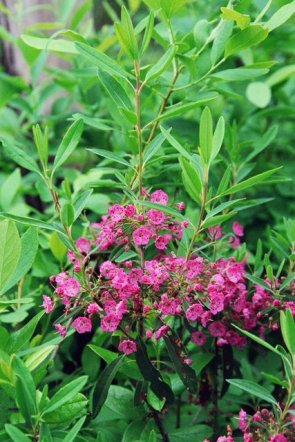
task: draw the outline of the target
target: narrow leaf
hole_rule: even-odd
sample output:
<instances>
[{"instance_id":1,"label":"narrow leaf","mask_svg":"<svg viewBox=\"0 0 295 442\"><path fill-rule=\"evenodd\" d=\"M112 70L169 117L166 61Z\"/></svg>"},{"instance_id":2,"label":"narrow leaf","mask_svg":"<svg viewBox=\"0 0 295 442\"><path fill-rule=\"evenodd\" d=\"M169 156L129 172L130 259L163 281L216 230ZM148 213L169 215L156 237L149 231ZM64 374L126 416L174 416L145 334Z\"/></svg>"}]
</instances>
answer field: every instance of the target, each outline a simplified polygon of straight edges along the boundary
<instances>
[{"instance_id":1,"label":"narrow leaf","mask_svg":"<svg viewBox=\"0 0 295 442\"><path fill-rule=\"evenodd\" d=\"M17 228L15 224L12 220L7 219L0 221L0 294L4 288L6 284L13 275L16 270L20 256L21 250L21 242Z\"/></svg>"},{"instance_id":2,"label":"narrow leaf","mask_svg":"<svg viewBox=\"0 0 295 442\"><path fill-rule=\"evenodd\" d=\"M58 167L62 165L72 153L78 145L83 129L84 124L82 118L74 122L69 128L66 133L57 151L54 162L53 166L52 175L54 174Z\"/></svg>"},{"instance_id":3,"label":"narrow leaf","mask_svg":"<svg viewBox=\"0 0 295 442\"><path fill-rule=\"evenodd\" d=\"M61 387L53 396L42 411L43 416L59 408L67 402L71 400L76 394L80 392L85 385L87 381L88 377L86 376L82 376L78 378Z\"/></svg>"},{"instance_id":4,"label":"narrow leaf","mask_svg":"<svg viewBox=\"0 0 295 442\"><path fill-rule=\"evenodd\" d=\"M250 394L263 400L276 406L277 406L277 402L276 400L265 388L254 382L249 380L239 379L227 379L227 382L239 388L244 391L248 392Z\"/></svg>"}]
</instances>

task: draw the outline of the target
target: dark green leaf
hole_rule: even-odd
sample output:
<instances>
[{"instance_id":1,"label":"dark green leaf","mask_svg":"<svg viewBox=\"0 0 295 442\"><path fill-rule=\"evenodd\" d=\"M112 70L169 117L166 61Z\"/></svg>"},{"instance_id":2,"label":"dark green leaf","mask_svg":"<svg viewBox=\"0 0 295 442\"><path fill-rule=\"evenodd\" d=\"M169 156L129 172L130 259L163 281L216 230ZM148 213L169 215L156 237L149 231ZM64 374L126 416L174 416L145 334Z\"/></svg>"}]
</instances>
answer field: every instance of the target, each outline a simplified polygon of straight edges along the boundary
<instances>
[{"instance_id":1,"label":"dark green leaf","mask_svg":"<svg viewBox=\"0 0 295 442\"><path fill-rule=\"evenodd\" d=\"M244 391L248 392L250 394L263 400L276 406L278 405L276 399L269 393L270 392L260 385L254 382L249 380L239 379L227 379L227 383L228 382Z\"/></svg>"},{"instance_id":2,"label":"dark green leaf","mask_svg":"<svg viewBox=\"0 0 295 442\"><path fill-rule=\"evenodd\" d=\"M12 333L12 334L8 343L8 351L10 354L18 352L31 338L39 321L44 314L44 311L41 311L31 319L28 323L18 330Z\"/></svg>"}]
</instances>

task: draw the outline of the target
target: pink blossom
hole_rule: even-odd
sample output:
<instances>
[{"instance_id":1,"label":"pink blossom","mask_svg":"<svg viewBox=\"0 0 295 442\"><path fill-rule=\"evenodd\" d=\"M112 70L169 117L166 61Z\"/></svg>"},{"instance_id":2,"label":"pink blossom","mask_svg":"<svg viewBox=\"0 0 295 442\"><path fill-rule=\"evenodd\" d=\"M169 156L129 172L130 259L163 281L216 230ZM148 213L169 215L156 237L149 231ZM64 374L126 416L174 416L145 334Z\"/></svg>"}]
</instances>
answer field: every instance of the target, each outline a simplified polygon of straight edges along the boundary
<instances>
[{"instance_id":1,"label":"pink blossom","mask_svg":"<svg viewBox=\"0 0 295 442\"><path fill-rule=\"evenodd\" d=\"M133 237L134 243L138 246L144 246L148 244L150 240L152 232L151 231L151 230L145 227L140 227L133 232Z\"/></svg>"},{"instance_id":2,"label":"pink blossom","mask_svg":"<svg viewBox=\"0 0 295 442\"><path fill-rule=\"evenodd\" d=\"M117 269L116 265L114 264L110 261L105 261L100 267L100 271L101 275L107 278L112 278L115 276Z\"/></svg>"},{"instance_id":3,"label":"pink blossom","mask_svg":"<svg viewBox=\"0 0 295 442\"><path fill-rule=\"evenodd\" d=\"M48 314L53 310L55 305L53 301L49 296L43 295L43 303L42 305L46 313Z\"/></svg>"},{"instance_id":4,"label":"pink blossom","mask_svg":"<svg viewBox=\"0 0 295 442\"><path fill-rule=\"evenodd\" d=\"M184 363L187 365L192 365L193 361L192 359L186 358L185 360L184 358Z\"/></svg>"},{"instance_id":5,"label":"pink blossom","mask_svg":"<svg viewBox=\"0 0 295 442\"><path fill-rule=\"evenodd\" d=\"M196 331L191 334L191 341L195 343L195 344L199 346L203 346L206 342L207 339L205 335L202 331Z\"/></svg>"},{"instance_id":6,"label":"pink blossom","mask_svg":"<svg viewBox=\"0 0 295 442\"><path fill-rule=\"evenodd\" d=\"M239 413L239 420L238 424L239 428L243 431L246 431L248 424L247 414L242 408Z\"/></svg>"},{"instance_id":7,"label":"pink blossom","mask_svg":"<svg viewBox=\"0 0 295 442\"><path fill-rule=\"evenodd\" d=\"M131 218L136 214L136 210L134 205L133 205L130 204L125 206L125 213L126 217Z\"/></svg>"},{"instance_id":8,"label":"pink blossom","mask_svg":"<svg viewBox=\"0 0 295 442\"><path fill-rule=\"evenodd\" d=\"M122 206L118 204L115 204L108 209L108 212L112 220L113 221L118 222L122 220L125 216L125 208Z\"/></svg>"},{"instance_id":9,"label":"pink blossom","mask_svg":"<svg viewBox=\"0 0 295 442\"><path fill-rule=\"evenodd\" d=\"M102 309L97 303L93 303L89 304L86 310L87 314L96 314L103 310Z\"/></svg>"},{"instance_id":10,"label":"pink blossom","mask_svg":"<svg viewBox=\"0 0 295 442\"><path fill-rule=\"evenodd\" d=\"M127 355L131 354L137 351L137 346L135 342L131 340L127 339L129 340L125 340L121 341L118 348L119 350Z\"/></svg>"},{"instance_id":11,"label":"pink blossom","mask_svg":"<svg viewBox=\"0 0 295 442\"><path fill-rule=\"evenodd\" d=\"M162 190L158 190L154 192L153 192L150 197L150 201L154 203L157 203L163 205L167 205L168 203L169 198L167 194L163 191Z\"/></svg>"},{"instance_id":12,"label":"pink blossom","mask_svg":"<svg viewBox=\"0 0 295 442\"><path fill-rule=\"evenodd\" d=\"M86 317L81 316L79 317L78 317L73 321L72 325L77 331L77 332L81 334L87 332L91 332L92 328L92 323L90 319Z\"/></svg>"},{"instance_id":13,"label":"pink blossom","mask_svg":"<svg viewBox=\"0 0 295 442\"><path fill-rule=\"evenodd\" d=\"M153 334L153 331L148 329L147 331L146 329L146 338L148 339L152 338Z\"/></svg>"},{"instance_id":14,"label":"pink blossom","mask_svg":"<svg viewBox=\"0 0 295 442\"><path fill-rule=\"evenodd\" d=\"M184 211L185 209L185 203L183 202L179 202L178 204L177 202L177 207L179 211Z\"/></svg>"},{"instance_id":15,"label":"pink blossom","mask_svg":"<svg viewBox=\"0 0 295 442\"><path fill-rule=\"evenodd\" d=\"M148 218L153 224L158 225L162 224L165 220L165 215L162 211L154 209L150 209L152 210L147 211L147 216Z\"/></svg>"},{"instance_id":16,"label":"pink blossom","mask_svg":"<svg viewBox=\"0 0 295 442\"><path fill-rule=\"evenodd\" d=\"M86 254L88 254L91 248L91 244L90 242L87 238L81 237L76 241L76 245L80 252L82 252Z\"/></svg>"},{"instance_id":17,"label":"pink blossom","mask_svg":"<svg viewBox=\"0 0 295 442\"><path fill-rule=\"evenodd\" d=\"M121 320L121 318L119 318L117 314L113 313L110 313L108 314L102 318L101 323L101 327L103 331L108 332L114 332L118 327Z\"/></svg>"},{"instance_id":18,"label":"pink blossom","mask_svg":"<svg viewBox=\"0 0 295 442\"><path fill-rule=\"evenodd\" d=\"M158 236L156 239L155 243L155 247L159 250L164 250L167 246L171 238L171 235L169 234L164 234L166 235Z\"/></svg>"},{"instance_id":19,"label":"pink blossom","mask_svg":"<svg viewBox=\"0 0 295 442\"><path fill-rule=\"evenodd\" d=\"M68 297L76 297L80 291L81 285L75 278L69 277L68 278L63 280L59 283L58 283L56 291L59 295L62 295Z\"/></svg>"},{"instance_id":20,"label":"pink blossom","mask_svg":"<svg viewBox=\"0 0 295 442\"><path fill-rule=\"evenodd\" d=\"M156 332L155 335L155 339L158 340L163 337L166 337L170 329L171 328L167 325L165 325L161 326Z\"/></svg>"},{"instance_id":21,"label":"pink blossom","mask_svg":"<svg viewBox=\"0 0 295 442\"><path fill-rule=\"evenodd\" d=\"M195 321L196 320L201 316L204 311L204 309L202 305L198 303L194 304L192 304L187 310L185 314L187 319L191 321Z\"/></svg>"},{"instance_id":22,"label":"pink blossom","mask_svg":"<svg viewBox=\"0 0 295 442\"><path fill-rule=\"evenodd\" d=\"M65 327L60 324L54 324L55 329L56 329L61 336L64 337L66 336L67 331L66 327Z\"/></svg>"},{"instance_id":23,"label":"pink blossom","mask_svg":"<svg viewBox=\"0 0 295 442\"><path fill-rule=\"evenodd\" d=\"M240 245L240 241L239 237L235 237L231 236L229 238L229 242L233 248L238 248Z\"/></svg>"},{"instance_id":24,"label":"pink blossom","mask_svg":"<svg viewBox=\"0 0 295 442\"><path fill-rule=\"evenodd\" d=\"M273 435L269 440L269 442L288 442L288 439L281 433L280 433Z\"/></svg>"},{"instance_id":25,"label":"pink blossom","mask_svg":"<svg viewBox=\"0 0 295 442\"><path fill-rule=\"evenodd\" d=\"M175 315L177 312L177 307L179 306L180 302L180 300L176 298L169 298L166 293L162 295L161 296L161 300L159 304L159 308L161 311L163 315Z\"/></svg>"},{"instance_id":26,"label":"pink blossom","mask_svg":"<svg viewBox=\"0 0 295 442\"><path fill-rule=\"evenodd\" d=\"M235 221L232 226L233 231L236 236L243 237L244 235L244 228L239 222Z\"/></svg>"},{"instance_id":27,"label":"pink blossom","mask_svg":"<svg viewBox=\"0 0 295 442\"><path fill-rule=\"evenodd\" d=\"M226 328L224 324L223 323L219 321L214 321L216 322L212 322L209 326L208 329L210 333L213 337L222 337L224 336L226 332Z\"/></svg>"},{"instance_id":28,"label":"pink blossom","mask_svg":"<svg viewBox=\"0 0 295 442\"><path fill-rule=\"evenodd\" d=\"M215 226L213 227L209 227L208 230L209 233L212 238L212 239L217 240L221 238L222 236L222 230L220 226Z\"/></svg>"}]
</instances>

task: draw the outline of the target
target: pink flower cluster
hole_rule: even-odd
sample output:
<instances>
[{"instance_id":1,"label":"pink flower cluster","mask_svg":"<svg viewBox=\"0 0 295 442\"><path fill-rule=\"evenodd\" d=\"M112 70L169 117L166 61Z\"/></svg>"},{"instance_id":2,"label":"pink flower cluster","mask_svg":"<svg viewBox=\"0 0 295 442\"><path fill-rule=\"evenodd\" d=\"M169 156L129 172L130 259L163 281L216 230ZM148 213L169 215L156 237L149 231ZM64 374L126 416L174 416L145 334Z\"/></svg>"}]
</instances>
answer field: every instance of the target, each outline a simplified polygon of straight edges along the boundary
<instances>
[{"instance_id":1,"label":"pink flower cluster","mask_svg":"<svg viewBox=\"0 0 295 442\"><path fill-rule=\"evenodd\" d=\"M246 284L246 261L239 262L234 257L224 258L211 262L203 257L192 254L186 258L170 252L169 243L176 249L177 243L182 237L183 231L188 225L188 221L179 221L173 216L161 210L161 206L166 206L169 201L168 196L162 189L150 194L150 202L162 205L157 208L145 208L144 203L138 207L130 204L124 206L116 204L109 208L108 215L102 217L101 222L92 224L92 239L80 238L76 244L77 250L68 252L76 274L75 278L64 272L50 278L55 287L55 298L60 300L65 309L65 316L79 308L79 316L73 320L72 325L80 334L92 331L94 317L100 318L100 327L105 332L112 333L119 329L127 338L120 343L119 350L127 354L136 351L136 343L132 340L137 333L145 334L146 338L158 340L170 333L170 328L166 321L172 316L181 318L190 324L191 341L200 346L204 345L209 337L215 338L218 346L228 344L241 348L246 344L246 338L242 336L232 327L232 323L248 330L259 330L261 336L267 327L273 329L277 327L277 323L273 318L272 312L282 308L292 308L295 313L295 302L274 299L272 294L263 287L257 286L254 293L250 293ZM53 310L56 301L44 294L43 305L47 314ZM219 239L222 231L218 226L208 232L211 239ZM235 222L232 229L237 237L243 236L243 227ZM63 337L66 333L66 328L60 324L55 324L56 328ZM125 260L115 258L126 252L130 252ZM184 203L178 203L177 210L184 210ZM137 256L131 262L130 257Z\"/></svg>"}]
</instances>

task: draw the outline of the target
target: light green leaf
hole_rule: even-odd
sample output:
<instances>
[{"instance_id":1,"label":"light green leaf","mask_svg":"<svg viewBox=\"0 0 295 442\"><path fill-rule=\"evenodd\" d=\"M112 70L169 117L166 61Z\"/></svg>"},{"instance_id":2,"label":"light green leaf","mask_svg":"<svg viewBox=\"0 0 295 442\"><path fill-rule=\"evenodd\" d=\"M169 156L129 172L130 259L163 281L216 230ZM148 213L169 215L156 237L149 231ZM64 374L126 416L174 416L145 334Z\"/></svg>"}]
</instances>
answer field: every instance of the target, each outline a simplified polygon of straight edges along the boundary
<instances>
[{"instance_id":1,"label":"light green leaf","mask_svg":"<svg viewBox=\"0 0 295 442\"><path fill-rule=\"evenodd\" d=\"M53 396L42 411L42 416L43 416L54 411L71 400L75 395L80 392L87 382L88 376L82 376L78 378L61 387Z\"/></svg>"},{"instance_id":2,"label":"light green leaf","mask_svg":"<svg viewBox=\"0 0 295 442\"><path fill-rule=\"evenodd\" d=\"M87 413L87 405L88 401L86 397L80 393L76 393L72 398L62 405L53 411L48 412L42 417L47 424L56 424L64 426L68 425L72 426L72 422L76 419L79 418Z\"/></svg>"},{"instance_id":3,"label":"light green leaf","mask_svg":"<svg viewBox=\"0 0 295 442\"><path fill-rule=\"evenodd\" d=\"M191 160L191 156L180 144L165 128L161 126L160 128L162 133L173 147L184 157L189 160Z\"/></svg>"},{"instance_id":4,"label":"light green leaf","mask_svg":"<svg viewBox=\"0 0 295 442\"><path fill-rule=\"evenodd\" d=\"M147 73L145 78L145 82L151 81L153 80L162 74L167 68L170 64L176 52L177 48L178 47L172 46L170 46L170 47L166 52L153 66Z\"/></svg>"},{"instance_id":5,"label":"light green leaf","mask_svg":"<svg viewBox=\"0 0 295 442\"><path fill-rule=\"evenodd\" d=\"M151 11L148 18L148 22L147 22L143 38L140 51L140 55L143 56L149 45L152 35L154 27L154 13Z\"/></svg>"},{"instance_id":6,"label":"light green leaf","mask_svg":"<svg viewBox=\"0 0 295 442\"><path fill-rule=\"evenodd\" d=\"M224 51L226 45L232 33L233 26L233 22L231 21L226 20L222 20L218 26L215 32L215 35L210 55L211 61L213 66L218 62L222 55Z\"/></svg>"},{"instance_id":7,"label":"light green leaf","mask_svg":"<svg viewBox=\"0 0 295 442\"><path fill-rule=\"evenodd\" d=\"M209 165L211 159L213 144L213 124L212 117L210 109L207 106L203 111L201 115L199 130L199 135L200 155L205 165Z\"/></svg>"},{"instance_id":8,"label":"light green leaf","mask_svg":"<svg viewBox=\"0 0 295 442\"><path fill-rule=\"evenodd\" d=\"M5 424L5 430L8 435L9 435L13 442L29 442L32 440L24 434L22 431L15 426L11 424Z\"/></svg>"},{"instance_id":9,"label":"light green leaf","mask_svg":"<svg viewBox=\"0 0 295 442\"><path fill-rule=\"evenodd\" d=\"M74 200L74 207L75 213L74 220L76 220L80 215L83 210L86 206L93 192L93 189L89 189L76 196Z\"/></svg>"},{"instance_id":10,"label":"light green leaf","mask_svg":"<svg viewBox=\"0 0 295 442\"><path fill-rule=\"evenodd\" d=\"M14 273L10 279L6 283L2 290L0 288L0 293L4 293L12 287L17 284L18 281L26 275L32 266L34 262L38 249L39 242L38 239L38 233L36 228L31 227L21 236L21 248L20 257L17 263L17 266Z\"/></svg>"},{"instance_id":11,"label":"light green leaf","mask_svg":"<svg viewBox=\"0 0 295 442\"><path fill-rule=\"evenodd\" d=\"M256 106L260 108L264 108L265 107L270 103L271 99L271 90L269 86L266 82L254 82L249 84L247 88L246 93L248 100Z\"/></svg>"},{"instance_id":12,"label":"light green leaf","mask_svg":"<svg viewBox=\"0 0 295 442\"><path fill-rule=\"evenodd\" d=\"M73 442L78 434L84 423L86 418L86 416L80 418L76 423L71 429L68 433L63 440L63 442Z\"/></svg>"},{"instance_id":13,"label":"light green leaf","mask_svg":"<svg viewBox=\"0 0 295 442\"><path fill-rule=\"evenodd\" d=\"M67 252L67 248L64 243L59 237L57 233L58 232L53 232L50 236L49 242L50 248L53 254L57 260L62 261L65 257Z\"/></svg>"},{"instance_id":14,"label":"light green leaf","mask_svg":"<svg viewBox=\"0 0 295 442\"><path fill-rule=\"evenodd\" d=\"M237 25L240 29L244 29L249 26L251 20L249 15L242 14L235 10L227 7L221 7L222 14L221 15L222 18L227 20L231 20L235 21Z\"/></svg>"},{"instance_id":15,"label":"light green leaf","mask_svg":"<svg viewBox=\"0 0 295 442\"><path fill-rule=\"evenodd\" d=\"M79 53L92 64L97 67L101 70L113 75L122 77L123 78L127 78L129 75L118 63L108 56L102 52L90 46L80 42L76 42L75 45Z\"/></svg>"},{"instance_id":16,"label":"light green leaf","mask_svg":"<svg viewBox=\"0 0 295 442\"><path fill-rule=\"evenodd\" d=\"M130 167L130 163L123 158L118 154L113 153L112 151L108 151L103 149L86 149L89 151L97 155L111 160L120 164L122 164L128 167L129 168Z\"/></svg>"},{"instance_id":17,"label":"light green leaf","mask_svg":"<svg viewBox=\"0 0 295 442\"><path fill-rule=\"evenodd\" d=\"M270 71L269 70L268 68L253 68L243 67L239 67L237 68L224 70L222 71L218 71L215 73L211 74L211 77L219 79L227 82L238 81L244 81L253 79L253 78L261 76L266 74Z\"/></svg>"},{"instance_id":18,"label":"light green leaf","mask_svg":"<svg viewBox=\"0 0 295 442\"><path fill-rule=\"evenodd\" d=\"M13 275L16 270L20 256L21 252L21 242L17 228L14 222L10 220L6 219L0 222L0 291L1 293L6 284Z\"/></svg>"},{"instance_id":19,"label":"light green leaf","mask_svg":"<svg viewBox=\"0 0 295 442\"><path fill-rule=\"evenodd\" d=\"M227 379L227 382L239 388L244 391L248 392L250 394L263 400L276 406L278 405L276 400L265 388L254 382L249 380L239 379Z\"/></svg>"},{"instance_id":20,"label":"light green leaf","mask_svg":"<svg viewBox=\"0 0 295 442\"><path fill-rule=\"evenodd\" d=\"M41 175L40 171L37 164L32 158L30 155L20 148L15 145L17 144L11 145L9 141L2 138L0 140L3 145L4 149L9 157L18 164L24 168L33 172L35 172L40 175Z\"/></svg>"},{"instance_id":21,"label":"light green leaf","mask_svg":"<svg viewBox=\"0 0 295 442\"><path fill-rule=\"evenodd\" d=\"M127 35L127 39L125 43L133 59L136 60L138 59L138 46L136 37L133 25L128 11L126 7L123 5L121 11L121 20L122 28L126 34Z\"/></svg>"},{"instance_id":22,"label":"light green leaf","mask_svg":"<svg viewBox=\"0 0 295 442\"><path fill-rule=\"evenodd\" d=\"M78 52L74 42L69 41L64 39L56 39L56 40L48 38L41 38L23 34L20 37L23 42L27 45L36 49L52 51L66 53L77 54Z\"/></svg>"},{"instance_id":23,"label":"light green leaf","mask_svg":"<svg viewBox=\"0 0 295 442\"><path fill-rule=\"evenodd\" d=\"M62 141L57 151L53 165L52 176L59 167L63 164L76 148L78 144L83 131L84 124L82 118L74 122L69 128L64 136Z\"/></svg>"},{"instance_id":24,"label":"light green leaf","mask_svg":"<svg viewBox=\"0 0 295 442\"><path fill-rule=\"evenodd\" d=\"M67 227L69 227L73 224L74 220L74 209L71 203L66 203L61 207L61 211L60 213L62 224Z\"/></svg>"},{"instance_id":25,"label":"light green leaf","mask_svg":"<svg viewBox=\"0 0 295 442\"><path fill-rule=\"evenodd\" d=\"M295 323L291 310L282 311L281 309L280 316L280 320L281 330L286 346L294 358L295 355Z\"/></svg>"},{"instance_id":26,"label":"light green leaf","mask_svg":"<svg viewBox=\"0 0 295 442\"><path fill-rule=\"evenodd\" d=\"M285 66L279 69L267 78L266 83L271 87L284 81L294 76L295 74L295 63L291 65Z\"/></svg>"},{"instance_id":27,"label":"light green leaf","mask_svg":"<svg viewBox=\"0 0 295 442\"><path fill-rule=\"evenodd\" d=\"M11 334L7 347L8 347L8 351L10 354L18 352L31 338L32 337L38 323L41 318L44 314L44 311L41 311L36 315L26 324L23 327L16 331Z\"/></svg>"},{"instance_id":28,"label":"light green leaf","mask_svg":"<svg viewBox=\"0 0 295 442\"><path fill-rule=\"evenodd\" d=\"M201 198L203 186L201 177L199 174L198 169L194 166L192 162L187 160L187 158L180 156L179 160L182 171L182 177L185 189L192 199L199 204L201 204Z\"/></svg>"},{"instance_id":29,"label":"light green leaf","mask_svg":"<svg viewBox=\"0 0 295 442\"><path fill-rule=\"evenodd\" d=\"M182 115L186 112L200 106L204 105L217 98L219 96L215 93L209 93L203 98L201 98L193 102L191 102L183 104L178 104L167 107L165 112L156 118L157 121L161 121L167 119L173 118L178 115Z\"/></svg>"},{"instance_id":30,"label":"light green leaf","mask_svg":"<svg viewBox=\"0 0 295 442\"><path fill-rule=\"evenodd\" d=\"M107 73L99 70L98 78L103 87L109 96L112 100L118 107L122 107L129 110L133 109L133 107L130 99L122 85L110 75Z\"/></svg>"},{"instance_id":31,"label":"light green leaf","mask_svg":"<svg viewBox=\"0 0 295 442\"><path fill-rule=\"evenodd\" d=\"M251 25L243 30L233 35L228 41L225 48L225 56L226 58L244 49L249 48L258 44L267 38L268 34L268 30L264 28L260 25Z\"/></svg>"},{"instance_id":32,"label":"light green leaf","mask_svg":"<svg viewBox=\"0 0 295 442\"><path fill-rule=\"evenodd\" d=\"M26 366L29 370L31 372L37 368L53 351L56 347L55 345L49 345L39 349L33 353L26 359L25 364Z\"/></svg>"},{"instance_id":33,"label":"light green leaf","mask_svg":"<svg viewBox=\"0 0 295 442\"><path fill-rule=\"evenodd\" d=\"M157 153L161 147L166 138L163 134L159 134L145 147L143 157L143 163L144 165L148 163L148 161L154 157Z\"/></svg>"},{"instance_id":34,"label":"light green leaf","mask_svg":"<svg viewBox=\"0 0 295 442\"><path fill-rule=\"evenodd\" d=\"M57 225L53 225L43 221L34 218L28 217L19 216L11 214L10 213L0 212L0 217L8 218L20 223L31 226L38 227L48 230L55 231L65 236L65 232L61 229L61 227Z\"/></svg>"},{"instance_id":35,"label":"light green leaf","mask_svg":"<svg viewBox=\"0 0 295 442\"><path fill-rule=\"evenodd\" d=\"M212 227L218 225L220 225L238 213L233 211L223 215L218 215L211 217L203 222L202 224L202 228L207 228Z\"/></svg>"},{"instance_id":36,"label":"light green leaf","mask_svg":"<svg viewBox=\"0 0 295 442\"><path fill-rule=\"evenodd\" d=\"M221 116L218 121L213 135L211 161L215 159L219 152L221 148L223 142L225 131L225 121L223 117Z\"/></svg>"},{"instance_id":37,"label":"light green leaf","mask_svg":"<svg viewBox=\"0 0 295 442\"><path fill-rule=\"evenodd\" d=\"M295 1L293 1L283 6L277 11L273 14L273 15L265 24L265 26L269 29L270 33L272 31L283 24L292 17L295 12Z\"/></svg>"}]
</instances>

